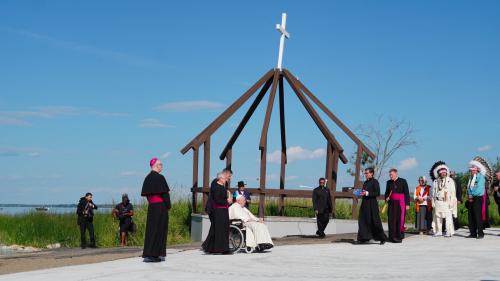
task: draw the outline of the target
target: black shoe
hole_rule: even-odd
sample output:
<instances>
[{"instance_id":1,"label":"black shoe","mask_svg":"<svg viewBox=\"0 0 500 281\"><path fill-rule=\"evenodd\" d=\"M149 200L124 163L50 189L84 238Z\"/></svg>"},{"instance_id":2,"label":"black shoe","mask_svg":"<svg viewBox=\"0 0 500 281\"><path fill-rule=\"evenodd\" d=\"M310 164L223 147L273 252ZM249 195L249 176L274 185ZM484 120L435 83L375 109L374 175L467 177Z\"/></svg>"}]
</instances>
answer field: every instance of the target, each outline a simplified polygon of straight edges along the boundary
<instances>
[{"instance_id":1,"label":"black shoe","mask_svg":"<svg viewBox=\"0 0 500 281\"><path fill-rule=\"evenodd\" d=\"M98 248L95 244L93 244L88 247L90 248L94 248L92 249Z\"/></svg>"},{"instance_id":2,"label":"black shoe","mask_svg":"<svg viewBox=\"0 0 500 281\"><path fill-rule=\"evenodd\" d=\"M383 241L379 241L381 242L378 244L383 245L387 242L385 240L381 240Z\"/></svg>"},{"instance_id":3,"label":"black shoe","mask_svg":"<svg viewBox=\"0 0 500 281\"><path fill-rule=\"evenodd\" d=\"M143 262L148 263L154 263L161 262L161 259L157 257L144 257Z\"/></svg>"},{"instance_id":4,"label":"black shoe","mask_svg":"<svg viewBox=\"0 0 500 281\"><path fill-rule=\"evenodd\" d=\"M484 238L484 234L483 235L479 235L478 234L477 239L483 239Z\"/></svg>"},{"instance_id":5,"label":"black shoe","mask_svg":"<svg viewBox=\"0 0 500 281\"><path fill-rule=\"evenodd\" d=\"M396 239L391 240L392 243L402 243L402 240Z\"/></svg>"},{"instance_id":6,"label":"black shoe","mask_svg":"<svg viewBox=\"0 0 500 281\"><path fill-rule=\"evenodd\" d=\"M233 255L233 252L229 251L225 251L227 252L222 252L222 255Z\"/></svg>"},{"instance_id":7,"label":"black shoe","mask_svg":"<svg viewBox=\"0 0 500 281\"><path fill-rule=\"evenodd\" d=\"M318 230L317 232L316 230L316 235L319 236L321 236L321 232Z\"/></svg>"},{"instance_id":8,"label":"black shoe","mask_svg":"<svg viewBox=\"0 0 500 281\"><path fill-rule=\"evenodd\" d=\"M469 235L469 236L464 237L466 238L477 238L477 236L473 235Z\"/></svg>"},{"instance_id":9,"label":"black shoe","mask_svg":"<svg viewBox=\"0 0 500 281\"><path fill-rule=\"evenodd\" d=\"M352 244L355 245L361 245L366 243L363 241L355 240L355 242L354 240Z\"/></svg>"}]
</instances>

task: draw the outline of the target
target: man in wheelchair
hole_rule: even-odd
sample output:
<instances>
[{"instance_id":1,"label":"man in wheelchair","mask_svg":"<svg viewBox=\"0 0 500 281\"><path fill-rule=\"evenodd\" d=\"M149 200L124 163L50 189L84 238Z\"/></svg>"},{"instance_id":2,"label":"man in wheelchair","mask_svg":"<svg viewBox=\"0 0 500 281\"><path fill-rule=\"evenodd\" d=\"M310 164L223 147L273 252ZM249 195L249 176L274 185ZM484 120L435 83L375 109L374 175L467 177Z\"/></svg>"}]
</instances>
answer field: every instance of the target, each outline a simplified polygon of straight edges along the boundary
<instances>
[{"instance_id":1,"label":"man in wheelchair","mask_svg":"<svg viewBox=\"0 0 500 281\"><path fill-rule=\"evenodd\" d=\"M230 220L241 220L246 228L246 234L245 243L247 247L256 248L258 247L261 250L271 249L274 245L271 239L267 226L263 223L263 219L256 218L245 206L246 202L245 196L239 194L236 198L236 202L232 204L229 208L229 216Z\"/></svg>"}]
</instances>

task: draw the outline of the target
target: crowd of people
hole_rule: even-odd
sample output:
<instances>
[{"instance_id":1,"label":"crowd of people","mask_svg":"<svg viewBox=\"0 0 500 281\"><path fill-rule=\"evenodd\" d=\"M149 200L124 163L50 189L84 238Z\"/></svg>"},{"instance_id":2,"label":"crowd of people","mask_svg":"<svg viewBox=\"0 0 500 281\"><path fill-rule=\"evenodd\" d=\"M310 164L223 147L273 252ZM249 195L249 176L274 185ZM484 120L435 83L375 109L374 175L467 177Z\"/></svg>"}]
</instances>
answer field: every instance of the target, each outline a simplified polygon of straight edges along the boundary
<instances>
[{"instance_id":1,"label":"crowd of people","mask_svg":"<svg viewBox=\"0 0 500 281\"><path fill-rule=\"evenodd\" d=\"M468 226L470 234L467 238L483 239L484 235L484 228L488 227L487 209L488 191L490 186L500 214L500 170L493 174L486 161L477 156L469 164L469 177L466 188L467 193L464 200L462 194L462 187L454 172L442 161L435 162L430 171L430 178L433 184L428 184L427 177L421 175L412 197L415 202L415 229L421 234L430 234L434 236L452 237L459 227L458 216L458 205L464 203L468 211ZM273 247L273 242L263 219L252 214L248 208L252 198L243 181L238 181L236 192L230 193L228 184L232 176L232 171L224 168L211 183L205 210L211 223L208 235L202 245L203 252L210 254L231 254L229 247L229 229L232 220L240 220L246 230L245 245L251 248L269 249ZM410 191L407 181L399 176L397 169L390 169L384 196L385 202L381 211L379 209L378 199L381 194L379 181L374 178L374 168L366 168L364 172L365 180L362 187L354 193L362 199L359 212L357 239L354 244L364 244L371 240L379 241L382 246L386 241L394 243L401 243L405 237L405 217L410 208ZM162 174L163 164L157 157L149 161L151 170L144 180L141 195L147 198L148 204L143 256L145 262L159 262L165 260L169 215L171 203L167 181ZM312 191L312 202L317 224L317 237L324 238L332 211L332 197L325 178L319 178L319 186ZM94 211L98 208L93 202L91 192L80 199L77 209L78 221L81 237L81 248L96 247L93 223ZM119 221L120 245L126 246L128 233L135 231L135 225L132 220L134 209L127 194L122 194L122 201L113 208L112 215ZM388 212L388 236L384 231L380 212ZM90 245L86 241L86 231L89 231Z\"/></svg>"},{"instance_id":2,"label":"crowd of people","mask_svg":"<svg viewBox=\"0 0 500 281\"><path fill-rule=\"evenodd\" d=\"M467 193L465 201L462 196L462 186L455 175L443 161L437 161L430 170L430 177L433 185L428 185L426 176L419 177L417 186L413 195L415 202L415 229L421 234L430 234L436 237L442 236L450 238L455 234L455 230L460 228L458 218L458 207L463 201L468 212L468 227L470 234L465 238L473 238L480 239L484 238L484 229L489 227L488 218L488 192L492 192L498 206L500 215L500 194L499 189L500 171L495 172L495 177L486 162L481 157L475 157L469 164L469 175L466 189ZM386 240L395 243L401 243L404 238L406 228L405 223L406 213L410 207L410 194L407 181L399 177L397 169L391 169L389 173L390 180L387 181L385 195L386 206L381 211L388 210L388 238L386 236L381 222L377 198L380 194L380 187L378 181L373 178L374 170L368 167L364 173L366 180L359 194L362 199L358 223L359 227L356 244L363 244L372 239L384 244ZM318 232L322 229L319 222L322 218L318 216Z\"/></svg>"}]
</instances>

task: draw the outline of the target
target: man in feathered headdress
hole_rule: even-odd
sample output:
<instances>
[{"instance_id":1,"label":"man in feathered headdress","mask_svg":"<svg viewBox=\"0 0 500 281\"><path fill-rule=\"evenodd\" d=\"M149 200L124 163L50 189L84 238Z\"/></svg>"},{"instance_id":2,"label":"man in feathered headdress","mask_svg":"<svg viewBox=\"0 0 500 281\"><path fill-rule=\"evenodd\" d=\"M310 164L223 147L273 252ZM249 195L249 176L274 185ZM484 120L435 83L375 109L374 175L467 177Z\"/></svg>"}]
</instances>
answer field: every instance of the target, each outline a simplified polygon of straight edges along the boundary
<instances>
[{"instance_id":1,"label":"man in feathered headdress","mask_svg":"<svg viewBox=\"0 0 500 281\"><path fill-rule=\"evenodd\" d=\"M434 210L433 228L434 236L442 236L443 231L442 227L443 219L446 219L446 227L447 231L445 237L451 237L454 233L453 221L452 217L457 215L456 192L455 181L449 177L449 169L444 162L439 162L435 163L431 171L431 175L434 180L433 182L432 195L432 206Z\"/></svg>"},{"instance_id":2,"label":"man in feathered headdress","mask_svg":"<svg viewBox=\"0 0 500 281\"><path fill-rule=\"evenodd\" d=\"M485 194L486 180L485 176L488 171L487 170L486 166L475 158L471 162L470 160L469 165L470 177L467 185L468 201L467 205L468 209L468 218L470 234L467 238L473 238L482 239L484 236L483 228L484 230L483 219L483 212L485 201Z\"/></svg>"}]
</instances>

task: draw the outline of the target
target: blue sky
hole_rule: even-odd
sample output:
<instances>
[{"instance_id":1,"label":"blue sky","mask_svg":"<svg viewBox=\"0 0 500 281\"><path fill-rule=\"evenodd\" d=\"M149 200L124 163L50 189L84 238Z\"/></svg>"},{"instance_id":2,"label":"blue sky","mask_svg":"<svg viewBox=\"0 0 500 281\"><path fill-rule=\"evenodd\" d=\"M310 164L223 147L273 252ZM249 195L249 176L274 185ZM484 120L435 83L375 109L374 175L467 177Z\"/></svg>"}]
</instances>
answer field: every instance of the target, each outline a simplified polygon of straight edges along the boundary
<instances>
[{"instance_id":1,"label":"blue sky","mask_svg":"<svg viewBox=\"0 0 500 281\"><path fill-rule=\"evenodd\" d=\"M181 155L179 150L267 71L276 65L279 37L274 24L281 22L281 12L288 12L287 28L292 38L286 42L283 65L293 73L351 128L375 123L378 115L408 120L417 130L418 146L401 152L392 159L391 166L402 168L401 174L414 186L418 175L426 173L435 160L444 160L454 169L462 171L473 156L480 155L492 160L499 154L500 126L497 121L500 102L500 7L499 1L309 1L171 1L0 1L0 203L74 203L84 192L93 191L97 202L110 202L125 191L137 200L143 179L149 168L146 161L153 156L162 157L166 164L165 176L179 194L187 191L191 178L191 154ZM287 167L288 187L313 186L324 173L324 139L288 87L286 96L288 145L294 147L295 158ZM234 147L235 178L247 180L251 187L258 184L258 143L264 110L262 105ZM213 172L224 165L217 157L248 104L212 137ZM269 151L279 150L279 129L275 110L269 134ZM331 122L327 122L349 155L355 147ZM277 186L278 164L269 163L269 186ZM352 181L343 166L338 186L350 186Z\"/></svg>"}]
</instances>

